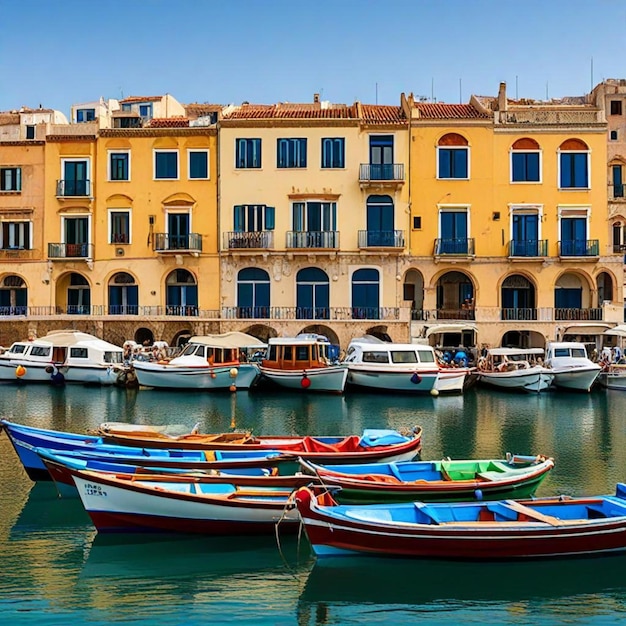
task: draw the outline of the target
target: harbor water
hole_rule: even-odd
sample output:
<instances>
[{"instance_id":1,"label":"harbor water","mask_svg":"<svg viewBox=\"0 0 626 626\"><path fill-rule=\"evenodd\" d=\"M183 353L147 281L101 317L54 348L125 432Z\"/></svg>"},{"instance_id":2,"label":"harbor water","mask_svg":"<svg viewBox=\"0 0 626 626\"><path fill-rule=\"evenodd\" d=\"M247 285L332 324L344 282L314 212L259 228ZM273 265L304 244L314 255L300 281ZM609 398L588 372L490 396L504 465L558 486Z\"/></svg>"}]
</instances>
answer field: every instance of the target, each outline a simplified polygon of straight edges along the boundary
<instances>
[{"instance_id":1,"label":"harbor water","mask_svg":"<svg viewBox=\"0 0 626 626\"><path fill-rule=\"evenodd\" d=\"M3 583L0 587L0 612L9 624L151 624L242 624L303 625L360 624L559 624L626 624L626 556L517 563L458 563L369 558L334 558L315 563L304 537L277 536L246 538L121 535L97 535L79 500L59 499L51 484L31 484L4 433L0 437L0 559ZM591 394L553 392L522 395L475 389L462 396L416 397L378 394L348 393L344 397L280 392L211 394L71 386L63 388L6 384L0 388L0 415L14 422L81 433L109 420L151 424L179 424L204 431L250 430L255 434L353 434L366 428L423 429L422 459L461 458L502 458L505 453L552 455L556 464L537 494L591 495L613 493L617 482L626 481L626 392L594 390Z\"/></svg>"}]
</instances>

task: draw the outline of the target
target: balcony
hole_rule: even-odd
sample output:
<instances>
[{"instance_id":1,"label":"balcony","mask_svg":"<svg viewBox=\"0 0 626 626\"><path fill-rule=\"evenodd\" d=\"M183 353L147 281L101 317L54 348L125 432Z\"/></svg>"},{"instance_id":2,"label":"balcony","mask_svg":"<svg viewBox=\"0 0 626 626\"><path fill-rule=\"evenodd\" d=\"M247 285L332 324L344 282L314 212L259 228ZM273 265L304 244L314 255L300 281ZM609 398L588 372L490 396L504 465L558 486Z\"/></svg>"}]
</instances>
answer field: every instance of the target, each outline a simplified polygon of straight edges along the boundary
<instances>
[{"instance_id":1,"label":"balcony","mask_svg":"<svg viewBox=\"0 0 626 626\"><path fill-rule=\"evenodd\" d=\"M295 249L307 249L305 250L320 249L325 250L329 249L333 250L339 248L339 231L288 231L286 234L286 248Z\"/></svg>"},{"instance_id":2,"label":"balcony","mask_svg":"<svg viewBox=\"0 0 626 626\"><path fill-rule=\"evenodd\" d=\"M400 319L399 308L395 307L280 307L262 306L260 307L223 307L222 312L222 319L249 319L294 320L317 320L344 321L373 319L377 320L396 321Z\"/></svg>"},{"instance_id":3,"label":"balcony","mask_svg":"<svg viewBox=\"0 0 626 626\"><path fill-rule=\"evenodd\" d=\"M404 164L360 164L359 177L360 186L363 188L368 187L397 187L404 184Z\"/></svg>"},{"instance_id":4,"label":"balcony","mask_svg":"<svg viewBox=\"0 0 626 626\"><path fill-rule=\"evenodd\" d=\"M529 321L538 319L537 308L501 308L501 315L500 319L504 321Z\"/></svg>"},{"instance_id":5,"label":"balcony","mask_svg":"<svg viewBox=\"0 0 626 626\"><path fill-rule=\"evenodd\" d=\"M91 180L57 180L56 195L57 198L64 198L87 197L91 196Z\"/></svg>"},{"instance_id":6,"label":"balcony","mask_svg":"<svg viewBox=\"0 0 626 626\"><path fill-rule=\"evenodd\" d=\"M474 238L460 238L458 239L435 239L434 254L436 256L448 256L469 257L473 257L475 253Z\"/></svg>"},{"instance_id":7,"label":"balcony","mask_svg":"<svg viewBox=\"0 0 626 626\"><path fill-rule=\"evenodd\" d=\"M273 249L274 245L274 231L258 231L252 232L232 231L224 233L224 249L241 251L250 250L256 251Z\"/></svg>"},{"instance_id":8,"label":"balcony","mask_svg":"<svg viewBox=\"0 0 626 626\"><path fill-rule=\"evenodd\" d=\"M558 242L558 257L595 258L599 256L599 240L566 240Z\"/></svg>"},{"instance_id":9,"label":"balcony","mask_svg":"<svg viewBox=\"0 0 626 626\"><path fill-rule=\"evenodd\" d=\"M48 258L52 260L81 259L93 259L93 244L85 243L48 243Z\"/></svg>"},{"instance_id":10,"label":"balcony","mask_svg":"<svg viewBox=\"0 0 626 626\"><path fill-rule=\"evenodd\" d=\"M405 235L403 230L358 230L358 247L361 249L369 249L373 248L378 249L384 248L393 249L403 249L405 246Z\"/></svg>"},{"instance_id":11,"label":"balcony","mask_svg":"<svg viewBox=\"0 0 626 626\"><path fill-rule=\"evenodd\" d=\"M547 257L548 245L548 240L510 240L509 244L508 257L533 258L540 258Z\"/></svg>"},{"instance_id":12,"label":"balcony","mask_svg":"<svg viewBox=\"0 0 626 626\"><path fill-rule=\"evenodd\" d=\"M202 252L202 235L197 233L190 233L182 235L172 235L164 233L156 233L154 247L155 251L162 253L168 253L170 252L179 254L183 252L194 253L198 253Z\"/></svg>"}]
</instances>

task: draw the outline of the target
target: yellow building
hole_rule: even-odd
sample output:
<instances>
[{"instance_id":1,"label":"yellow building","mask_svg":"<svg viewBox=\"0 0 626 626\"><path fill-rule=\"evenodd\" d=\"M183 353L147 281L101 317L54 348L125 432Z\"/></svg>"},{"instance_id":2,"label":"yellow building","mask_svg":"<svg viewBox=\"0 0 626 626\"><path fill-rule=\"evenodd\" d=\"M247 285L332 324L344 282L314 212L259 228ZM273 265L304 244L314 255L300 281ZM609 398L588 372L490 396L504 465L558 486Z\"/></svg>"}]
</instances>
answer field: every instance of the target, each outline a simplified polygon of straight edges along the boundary
<instances>
[{"instance_id":1,"label":"yellow building","mask_svg":"<svg viewBox=\"0 0 626 626\"><path fill-rule=\"evenodd\" d=\"M259 336L294 335L300 332L319 332L346 346L351 338L368 333L387 334L397 341L408 340L408 308L403 317L397 258L406 254L409 223L406 182L408 121L400 106L342 105L321 101L316 93L313 104L235 105L224 109L219 131L220 199L222 318L233 320L231 328L251 330Z\"/></svg>"},{"instance_id":2,"label":"yellow building","mask_svg":"<svg viewBox=\"0 0 626 626\"><path fill-rule=\"evenodd\" d=\"M607 223L606 148L606 122L601 108L583 101L552 101L548 103L509 100L503 83L497 98L472 98L468 106L416 102L409 96L404 105L411 113L410 199L412 221L410 266L402 269L406 293L413 303L411 336L436 343L543 346L547 340L569 336L592 342L596 336L623 319L621 284L623 258L614 253Z\"/></svg>"}]
</instances>

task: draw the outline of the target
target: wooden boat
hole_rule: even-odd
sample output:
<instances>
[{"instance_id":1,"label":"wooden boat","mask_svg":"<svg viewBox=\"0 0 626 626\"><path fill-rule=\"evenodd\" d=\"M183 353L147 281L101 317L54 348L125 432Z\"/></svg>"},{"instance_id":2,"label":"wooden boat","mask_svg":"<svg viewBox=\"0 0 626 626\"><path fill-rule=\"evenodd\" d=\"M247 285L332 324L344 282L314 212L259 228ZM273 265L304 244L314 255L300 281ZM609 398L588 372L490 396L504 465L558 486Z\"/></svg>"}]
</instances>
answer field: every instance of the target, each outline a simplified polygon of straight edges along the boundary
<instances>
[{"instance_id":1,"label":"wooden boat","mask_svg":"<svg viewBox=\"0 0 626 626\"><path fill-rule=\"evenodd\" d=\"M294 338L268 338L268 350L267 357L261 361L260 370L263 376L268 380L282 387L303 391L343 393L348 373L345 365L338 361L338 347L330 343L327 338L316 334L301 334Z\"/></svg>"},{"instance_id":2,"label":"wooden boat","mask_svg":"<svg viewBox=\"0 0 626 626\"><path fill-rule=\"evenodd\" d=\"M103 423L96 432L107 442L122 445L193 449L208 450L212 449L229 450L280 450L322 463L344 463L412 460L421 447L421 427L416 426L410 434L405 435L393 430L366 429L361 436L355 435L344 437L284 437L278 436L260 437L239 433L227 433L218 435L191 433L175 437L141 426L127 425L115 423Z\"/></svg>"},{"instance_id":3,"label":"wooden boat","mask_svg":"<svg viewBox=\"0 0 626 626\"><path fill-rule=\"evenodd\" d=\"M276 523L281 521L281 531L296 531L299 525L299 519L295 509L285 507L293 490L234 486L225 482L210 484L193 477L163 477L159 480L147 480L131 475L119 475L69 468L84 507L98 532L161 532L218 534L222 535L274 533Z\"/></svg>"},{"instance_id":4,"label":"wooden boat","mask_svg":"<svg viewBox=\"0 0 626 626\"><path fill-rule=\"evenodd\" d=\"M323 485L332 489L339 488L334 497L341 503L421 501L465 501L531 497L554 465L553 460L542 456L521 456L508 454L506 460L461 460L425 461L379 464L360 464L339 466L317 465L309 461L299 460L304 471L318 478Z\"/></svg>"},{"instance_id":5,"label":"wooden boat","mask_svg":"<svg viewBox=\"0 0 626 626\"><path fill-rule=\"evenodd\" d=\"M258 487L292 489L309 484L314 480L310 475L294 474L280 475L278 466L266 467L257 466L241 468L232 465L223 470L211 468L190 468L184 469L173 467L125 464L104 459L84 458L79 455L74 455L70 452L63 454L51 450L36 448L34 452L38 454L56 485L60 495L64 497L77 497L76 487L70 469L88 470L118 475L131 475L139 479L152 482L170 478L184 480L191 478L200 482L210 484L226 482L239 487Z\"/></svg>"},{"instance_id":6,"label":"wooden boat","mask_svg":"<svg viewBox=\"0 0 626 626\"><path fill-rule=\"evenodd\" d=\"M379 505L338 505L327 491L317 495L308 487L300 488L295 495L296 504L313 550L318 557L355 554L425 558L488 560L505 560L606 554L626 550L626 485L619 483L614 496L571 498L566 496L528 500L506 500L476 503L425 503L421 502Z\"/></svg>"},{"instance_id":7,"label":"wooden boat","mask_svg":"<svg viewBox=\"0 0 626 626\"><path fill-rule=\"evenodd\" d=\"M492 348L487 351L487 356L479 358L478 362L479 380L481 384L502 389L518 391L540 392L549 388L553 378L553 374L537 361L545 354L542 348Z\"/></svg>"},{"instance_id":8,"label":"wooden boat","mask_svg":"<svg viewBox=\"0 0 626 626\"><path fill-rule=\"evenodd\" d=\"M545 366L553 375L553 383L557 388L589 392L601 372L601 366L591 361L588 357L585 344L574 342L550 342L547 348Z\"/></svg>"},{"instance_id":9,"label":"wooden boat","mask_svg":"<svg viewBox=\"0 0 626 626\"><path fill-rule=\"evenodd\" d=\"M0 429L5 431L31 480L51 480L50 474L34 449L43 448L55 451L72 451L74 456L78 453L84 458L96 459L135 465L158 467L174 467L180 469L222 469L238 467L271 467L284 464L296 468L298 455L320 462L341 463L394 460L411 460L421 449L421 428L416 427L411 435L406 437L394 431L365 431L362 437L354 436L345 438L335 437L273 438L259 440L265 442L271 440L275 447L245 444L235 445L228 432L218 444L219 434L212 441L214 448L207 444L204 448L195 438L193 446L175 447L178 439L152 429L142 434L153 437L136 439L139 443L134 446L126 438L123 445L108 443L99 435L83 435L25 426L5 420L0 420ZM240 434L240 440L249 441L249 436ZM126 428L120 427L123 433L133 432Z\"/></svg>"},{"instance_id":10,"label":"wooden boat","mask_svg":"<svg viewBox=\"0 0 626 626\"><path fill-rule=\"evenodd\" d=\"M224 389L250 389L260 374L258 364L245 361L245 352L251 348L262 348L266 345L254 337L241 332L230 332L219 335L196 336L192 337L179 355L169 360L147 361L133 360L133 367L140 385L154 388L215 390Z\"/></svg>"},{"instance_id":11,"label":"wooden boat","mask_svg":"<svg viewBox=\"0 0 626 626\"><path fill-rule=\"evenodd\" d=\"M43 382L62 386L65 382L106 385L117 384L119 376L128 369L123 363L123 349L89 334L73 330L52 331L45 336L29 341L14 342L8 350L0 355L0 381Z\"/></svg>"}]
</instances>

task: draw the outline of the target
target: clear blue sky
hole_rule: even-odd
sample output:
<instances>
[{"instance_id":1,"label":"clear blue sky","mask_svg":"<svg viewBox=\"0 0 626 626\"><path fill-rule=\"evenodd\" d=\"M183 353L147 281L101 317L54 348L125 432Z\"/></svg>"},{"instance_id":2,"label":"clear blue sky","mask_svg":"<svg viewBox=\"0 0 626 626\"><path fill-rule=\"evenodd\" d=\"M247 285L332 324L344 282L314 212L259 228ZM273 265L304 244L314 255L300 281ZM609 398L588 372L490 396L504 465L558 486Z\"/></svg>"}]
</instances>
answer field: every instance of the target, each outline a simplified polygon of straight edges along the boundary
<instances>
[{"instance_id":1,"label":"clear blue sky","mask_svg":"<svg viewBox=\"0 0 626 626\"><path fill-rule=\"evenodd\" d=\"M499 81L507 81L509 95L539 99L584 94L604 78L626 78L626 0L141 0L0 0L0 111L41 105L68 113L72 104L104 98L170 93L181 102L231 103L310 102L317 91L330 102L351 103L356 99L367 103L398 104L401 91L452 103L467 102L470 94L497 95Z\"/></svg>"}]
</instances>

